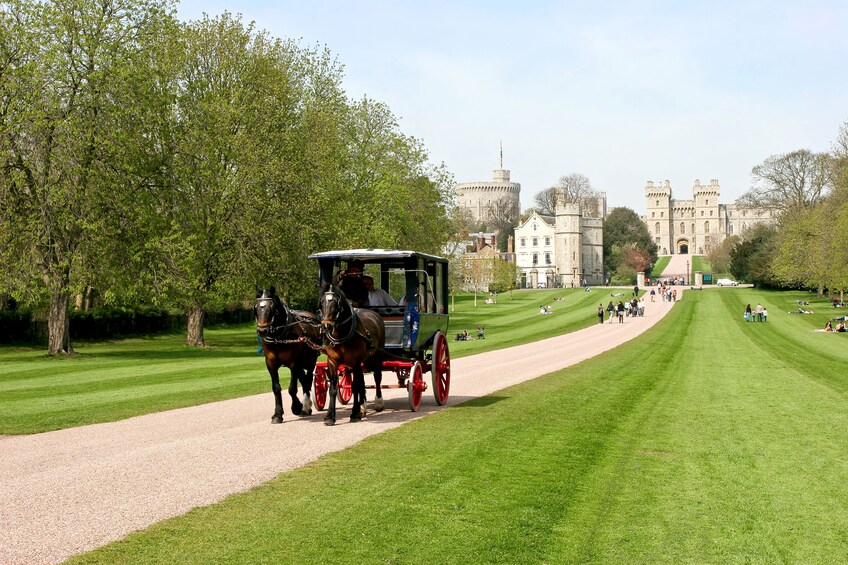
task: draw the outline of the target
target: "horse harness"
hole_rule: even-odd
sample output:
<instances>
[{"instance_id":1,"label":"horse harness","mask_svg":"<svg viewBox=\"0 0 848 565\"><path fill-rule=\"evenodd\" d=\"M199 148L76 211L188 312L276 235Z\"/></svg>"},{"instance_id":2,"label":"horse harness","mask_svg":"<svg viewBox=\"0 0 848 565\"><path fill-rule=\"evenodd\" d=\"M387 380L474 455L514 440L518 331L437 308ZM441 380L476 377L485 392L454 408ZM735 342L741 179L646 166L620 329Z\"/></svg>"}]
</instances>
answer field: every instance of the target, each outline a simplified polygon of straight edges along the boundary
<instances>
[{"instance_id":1,"label":"horse harness","mask_svg":"<svg viewBox=\"0 0 848 565\"><path fill-rule=\"evenodd\" d=\"M268 333L262 340L266 343L280 345L286 345L298 343L304 343L313 349L318 350L324 349L321 345L315 343L301 330L299 334L295 332L291 332L295 337L292 339L282 339L296 326L300 326L304 324L315 327L318 326L319 335L322 331L314 318L298 314L293 315L291 309L284 307L275 295L274 297L257 298L256 303L266 300L271 300L280 309L286 310L286 320L284 324L280 326L274 326L273 323L276 317L276 311L272 317L272 322L269 326Z\"/></svg>"},{"instance_id":2,"label":"horse harness","mask_svg":"<svg viewBox=\"0 0 848 565\"><path fill-rule=\"evenodd\" d=\"M369 353L377 349L374 344L373 340L369 331L365 329L365 333L357 331L359 320L355 313L360 309L352 307L348 302L350 313L349 318L339 321L334 319L334 325L338 326L350 320L350 330L346 336L342 338L335 338L331 333L324 330L324 338L333 347L337 347L345 343L351 339L356 335L360 336L366 342ZM335 293L328 291L324 295L331 294L335 298ZM336 316L338 317L342 310L339 310Z\"/></svg>"}]
</instances>

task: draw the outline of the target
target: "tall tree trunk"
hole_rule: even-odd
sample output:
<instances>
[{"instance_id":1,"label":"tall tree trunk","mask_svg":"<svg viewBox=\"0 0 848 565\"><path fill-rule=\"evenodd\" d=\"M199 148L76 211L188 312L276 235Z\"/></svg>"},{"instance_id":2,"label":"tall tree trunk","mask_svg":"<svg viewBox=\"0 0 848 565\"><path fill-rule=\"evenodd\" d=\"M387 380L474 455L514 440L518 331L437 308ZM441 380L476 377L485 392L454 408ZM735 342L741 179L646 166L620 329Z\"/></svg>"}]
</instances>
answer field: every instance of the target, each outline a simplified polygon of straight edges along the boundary
<instances>
[{"instance_id":1,"label":"tall tree trunk","mask_svg":"<svg viewBox=\"0 0 848 565\"><path fill-rule=\"evenodd\" d=\"M48 321L48 356L54 356L58 353L63 353L67 355L73 355L74 352L71 346L69 328L69 293L62 291L56 291L52 293Z\"/></svg>"},{"instance_id":2,"label":"tall tree trunk","mask_svg":"<svg viewBox=\"0 0 848 565\"><path fill-rule=\"evenodd\" d=\"M202 307L194 307L189 310L188 316L187 345L192 346L204 347L206 345L204 339L204 324L205 314Z\"/></svg>"}]
</instances>

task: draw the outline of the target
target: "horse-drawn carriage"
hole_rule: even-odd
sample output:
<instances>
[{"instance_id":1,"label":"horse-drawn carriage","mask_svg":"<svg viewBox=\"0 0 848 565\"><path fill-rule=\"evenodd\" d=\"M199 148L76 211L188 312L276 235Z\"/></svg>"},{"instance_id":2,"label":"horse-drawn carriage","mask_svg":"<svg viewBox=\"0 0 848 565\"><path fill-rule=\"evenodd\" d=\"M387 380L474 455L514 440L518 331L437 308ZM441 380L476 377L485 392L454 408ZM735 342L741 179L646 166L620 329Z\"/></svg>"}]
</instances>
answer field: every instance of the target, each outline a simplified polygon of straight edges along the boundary
<instances>
[{"instance_id":1,"label":"horse-drawn carriage","mask_svg":"<svg viewBox=\"0 0 848 565\"><path fill-rule=\"evenodd\" d=\"M403 388L407 390L410 409L417 412L423 394L428 388L424 378L425 373L430 373L435 402L440 406L447 402L450 383L450 356L446 337L449 319L447 311L448 287L448 261L440 257L412 251L372 249L354 249L313 254L309 258L317 260L319 268L319 286L323 299L326 290L344 282L339 273L368 279L371 301L380 305L365 304L361 310L368 310L378 315L383 323L385 340L380 357L382 370L392 370L397 377L397 385L381 385L378 368L374 373L377 392L377 403L382 399L380 388ZM314 401L319 410L325 408L330 384L330 360L316 363L314 386ZM340 403L347 404L353 395L353 367L342 364L338 366L338 388L337 397ZM351 274L354 266L358 272Z\"/></svg>"}]
</instances>

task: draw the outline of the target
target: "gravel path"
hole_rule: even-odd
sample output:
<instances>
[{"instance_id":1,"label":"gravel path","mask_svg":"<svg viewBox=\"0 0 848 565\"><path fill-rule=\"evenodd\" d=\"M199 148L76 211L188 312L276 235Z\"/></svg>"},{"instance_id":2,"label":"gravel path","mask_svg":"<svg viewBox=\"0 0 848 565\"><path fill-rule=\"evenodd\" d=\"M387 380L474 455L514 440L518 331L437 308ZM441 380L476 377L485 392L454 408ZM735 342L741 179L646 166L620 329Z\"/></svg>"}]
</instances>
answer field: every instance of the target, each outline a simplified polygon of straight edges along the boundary
<instances>
[{"instance_id":1,"label":"gravel path","mask_svg":"<svg viewBox=\"0 0 848 565\"><path fill-rule=\"evenodd\" d=\"M330 452L340 450L370 436L438 410L429 389L417 414L408 410L405 390L390 389L384 392L388 408L380 414L370 412L363 422L351 425L346 418L350 407L341 407L336 427L323 426L323 413L300 419L287 413L284 425L270 425L274 402L270 393L131 418L126 420L26 436L0 436L0 564L55 563L113 541L152 524L249 489ZM449 405L457 404L585 360L635 337L661 319L671 309L671 303L647 302L646 317L590 327L577 332L521 346L453 360ZM599 291L599 301L608 302L609 296ZM289 410L288 396L284 394L285 408Z\"/></svg>"}]
</instances>

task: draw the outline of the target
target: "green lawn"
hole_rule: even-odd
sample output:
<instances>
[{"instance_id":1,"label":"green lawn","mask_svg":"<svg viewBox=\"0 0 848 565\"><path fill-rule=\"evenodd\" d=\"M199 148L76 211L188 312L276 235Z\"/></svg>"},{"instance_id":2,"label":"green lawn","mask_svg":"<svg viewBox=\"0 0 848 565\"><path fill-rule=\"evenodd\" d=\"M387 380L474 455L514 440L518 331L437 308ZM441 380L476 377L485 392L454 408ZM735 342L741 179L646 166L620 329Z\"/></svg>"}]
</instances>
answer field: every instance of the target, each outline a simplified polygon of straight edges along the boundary
<instances>
[{"instance_id":1,"label":"green lawn","mask_svg":"<svg viewBox=\"0 0 848 565\"><path fill-rule=\"evenodd\" d=\"M183 334L174 334L109 342L82 342L74 344L78 355L71 358L48 358L42 348L0 347L0 434L27 434L121 419L136 415L266 392L270 393L270 380L261 357L256 354L258 345L253 323L233 327L208 329L205 334L209 347L202 349L185 347ZM497 296L497 304L484 304L485 296L478 296L476 308L472 295L457 295L455 312L451 314L449 339L464 328L476 338L476 325L485 325L485 340L449 343L452 358L531 341L576 330L594 323L597 303L609 299L610 288L590 291L570 290L524 290ZM545 317L538 314L541 304L551 305L554 313ZM285 389L289 381L288 369L281 374ZM284 394L285 410L289 410L289 398Z\"/></svg>"},{"instance_id":2,"label":"green lawn","mask_svg":"<svg viewBox=\"0 0 848 565\"><path fill-rule=\"evenodd\" d=\"M607 353L570 368L446 410L369 439L245 493L164 522L73 561L77 563L271 563L468 563L681 563L776 562L839 563L848 560L848 450L843 431L848 428L848 335L812 333L834 312L812 303L815 316L789 314L798 299L809 300L810 294L769 292L753 289L723 289L688 293L653 330ZM769 308L769 323L745 323L742 316L745 304L759 302Z\"/></svg>"},{"instance_id":3,"label":"green lawn","mask_svg":"<svg viewBox=\"0 0 848 565\"><path fill-rule=\"evenodd\" d=\"M651 277L656 278L660 277L665 269L669 263L671 258L670 256L660 256L657 260L652 269Z\"/></svg>"}]
</instances>

